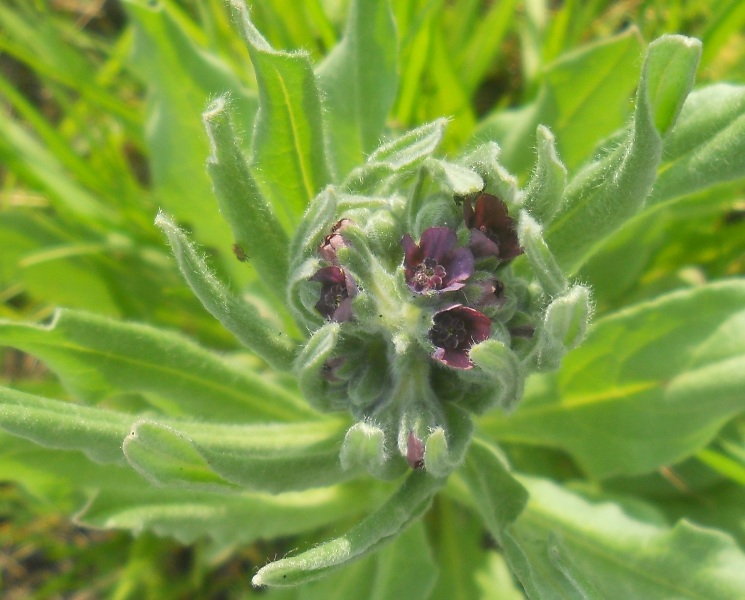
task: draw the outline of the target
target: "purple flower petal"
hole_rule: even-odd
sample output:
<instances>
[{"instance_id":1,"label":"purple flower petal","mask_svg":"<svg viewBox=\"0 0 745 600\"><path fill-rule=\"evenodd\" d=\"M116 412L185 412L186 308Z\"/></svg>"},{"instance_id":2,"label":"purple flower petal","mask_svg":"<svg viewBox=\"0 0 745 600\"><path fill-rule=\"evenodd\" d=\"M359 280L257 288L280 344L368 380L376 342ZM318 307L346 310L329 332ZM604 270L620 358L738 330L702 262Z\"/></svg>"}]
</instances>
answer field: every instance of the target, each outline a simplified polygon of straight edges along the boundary
<instances>
[{"instance_id":1,"label":"purple flower petal","mask_svg":"<svg viewBox=\"0 0 745 600\"><path fill-rule=\"evenodd\" d=\"M422 233L419 244L421 250L427 258L431 258L441 264L446 256L454 249L457 244L457 237L454 231L447 227L433 227L427 229Z\"/></svg>"},{"instance_id":2,"label":"purple flower petal","mask_svg":"<svg viewBox=\"0 0 745 600\"><path fill-rule=\"evenodd\" d=\"M475 344L488 339L491 331L491 321L487 316L474 309L460 305L455 305L438 312L434 315L432 328L429 333L429 339L436 348L431 357L453 368L468 369L474 367L468 356L469 349Z\"/></svg>"},{"instance_id":3,"label":"purple flower petal","mask_svg":"<svg viewBox=\"0 0 745 600\"><path fill-rule=\"evenodd\" d=\"M450 283L440 291L448 291L458 289L464 286L464 282L472 275L474 268L474 257L472 252L467 248L456 248L447 256L443 265L447 273Z\"/></svg>"},{"instance_id":4,"label":"purple flower petal","mask_svg":"<svg viewBox=\"0 0 745 600\"><path fill-rule=\"evenodd\" d=\"M406 458L409 465L412 469L424 469L424 454L425 448L423 442L411 431L409 431L407 441L407 451Z\"/></svg>"},{"instance_id":5,"label":"purple flower petal","mask_svg":"<svg viewBox=\"0 0 745 600\"><path fill-rule=\"evenodd\" d=\"M456 248L457 238L455 232L446 227L434 227L424 230L418 246L409 234L404 235L401 241L404 252L404 268L407 284L412 291L419 293L452 291L461 288L473 272L473 255L468 248Z\"/></svg>"},{"instance_id":6,"label":"purple flower petal","mask_svg":"<svg viewBox=\"0 0 745 600\"><path fill-rule=\"evenodd\" d=\"M331 233L325 237L318 250L320 257L331 264L337 265L337 253L338 249L349 245L340 232L349 224L353 222L349 219L343 218L336 223L331 229Z\"/></svg>"},{"instance_id":7,"label":"purple flower petal","mask_svg":"<svg viewBox=\"0 0 745 600\"><path fill-rule=\"evenodd\" d=\"M464 222L473 231L470 246L476 258L494 256L503 261L509 261L520 255L523 251L519 244L514 220L509 216L506 204L498 198L490 194L482 193L475 199L475 208L468 199L464 203Z\"/></svg>"},{"instance_id":8,"label":"purple flower petal","mask_svg":"<svg viewBox=\"0 0 745 600\"><path fill-rule=\"evenodd\" d=\"M315 307L318 312L326 318L338 322L348 321L352 319L352 300L357 292L356 284L348 273L336 266L332 266L319 269L309 280L321 283L320 298Z\"/></svg>"}]
</instances>

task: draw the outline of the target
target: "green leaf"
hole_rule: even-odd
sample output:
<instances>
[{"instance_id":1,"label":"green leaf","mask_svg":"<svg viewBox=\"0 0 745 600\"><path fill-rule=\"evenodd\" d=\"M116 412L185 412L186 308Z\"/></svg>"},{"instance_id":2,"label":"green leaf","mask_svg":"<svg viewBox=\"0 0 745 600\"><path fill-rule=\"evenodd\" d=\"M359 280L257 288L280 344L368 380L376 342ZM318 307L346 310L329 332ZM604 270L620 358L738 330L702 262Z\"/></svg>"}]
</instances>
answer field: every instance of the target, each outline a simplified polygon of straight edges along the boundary
<instances>
[{"instance_id":1,"label":"green leaf","mask_svg":"<svg viewBox=\"0 0 745 600\"><path fill-rule=\"evenodd\" d=\"M32 440L45 447L83 451L96 461L121 461L122 443L127 435L127 459L141 472L161 484L188 486L223 483L209 471L228 481L252 490L278 493L334 484L355 475L340 468L338 454L348 422L340 421L310 422L293 424L249 425L221 425L162 418L154 422L146 421L134 428L138 416L39 397L0 387L0 427L17 436ZM138 431L139 427L143 428L142 437Z\"/></svg>"},{"instance_id":2,"label":"green leaf","mask_svg":"<svg viewBox=\"0 0 745 600\"><path fill-rule=\"evenodd\" d=\"M76 397L88 403L94 403L118 392L142 392L156 395L151 400L159 409L174 415L185 415L209 421L230 421L234 422L278 420L291 421L314 414L298 396L254 372L229 366L226 362L180 335L146 326L118 322L90 314L62 309L57 312L53 321L47 326L0 321L0 343L20 349L44 360Z\"/></svg>"},{"instance_id":3,"label":"green leaf","mask_svg":"<svg viewBox=\"0 0 745 600\"><path fill-rule=\"evenodd\" d=\"M229 224L235 240L247 255L247 259L256 269L263 283L275 297L283 300L287 285L288 271L288 249L289 240L270 206L262 195L250 173L235 131L235 124L230 114L230 99L223 97L214 101L203 115L203 120L209 136L212 150L207 165L222 216Z\"/></svg>"},{"instance_id":4,"label":"green leaf","mask_svg":"<svg viewBox=\"0 0 745 600\"><path fill-rule=\"evenodd\" d=\"M0 387L0 427L10 433L35 442L48 448L78 450L82 450L91 459L98 462L122 462L121 443L128 431L133 418L125 414L78 405L72 403L46 399L6 388Z\"/></svg>"},{"instance_id":5,"label":"green leaf","mask_svg":"<svg viewBox=\"0 0 745 600\"><path fill-rule=\"evenodd\" d=\"M640 210L654 183L661 154L662 137L673 124L692 85L701 50L700 41L680 36L664 36L650 44L637 94L633 123L624 140L605 157L587 166L575 176L566 188L563 204L547 232L546 238L559 263L566 271L575 272L606 236L620 227Z\"/></svg>"},{"instance_id":6,"label":"green leaf","mask_svg":"<svg viewBox=\"0 0 745 600\"><path fill-rule=\"evenodd\" d=\"M194 480L185 481L175 464L184 469L202 468L205 464L216 474L230 482L251 490L278 493L327 486L351 478L356 472L342 470L339 459L339 449L349 422L334 420L287 424L249 425L223 425L160 419L155 423L142 422L143 438L135 427L130 434L127 456L141 472L147 472L151 479L172 485L192 485ZM171 451L158 457L146 456L149 444Z\"/></svg>"},{"instance_id":7,"label":"green leaf","mask_svg":"<svg viewBox=\"0 0 745 600\"><path fill-rule=\"evenodd\" d=\"M615 503L593 503L548 481L525 479L531 498L525 511L507 532L505 545L508 561L531 598L638 598L666 600L673 598L708 599L741 597L745 591L745 556L730 537L718 531L705 529L681 520L671 530L631 518Z\"/></svg>"},{"instance_id":8,"label":"green leaf","mask_svg":"<svg viewBox=\"0 0 745 600\"><path fill-rule=\"evenodd\" d=\"M477 515L440 495L432 510L438 524L429 531L439 568L439 575L430 600L487 600L491 599L508 600L524 600L524 595L517 590L514 582L501 556L495 551L487 548L483 523Z\"/></svg>"},{"instance_id":9,"label":"green leaf","mask_svg":"<svg viewBox=\"0 0 745 600\"><path fill-rule=\"evenodd\" d=\"M259 86L259 108L255 121L252 143L251 169L262 192L277 212L278 217L289 234L295 230L309 202L330 180L325 154L321 104L317 84L308 55L303 52L290 53L274 50L251 23L244 0L230 0L237 13L240 30L248 49Z\"/></svg>"},{"instance_id":10,"label":"green leaf","mask_svg":"<svg viewBox=\"0 0 745 600\"><path fill-rule=\"evenodd\" d=\"M498 439L559 447L570 453L591 476L598 477L646 473L664 465L674 463L695 452L709 442L728 419L742 411L745 398L745 289L744 281L724 281L666 295L649 302L630 307L595 323L582 346L565 356L559 375L530 378L527 383L526 396L519 409L509 417L491 415L481 420L482 428Z\"/></svg>"},{"instance_id":11,"label":"green leaf","mask_svg":"<svg viewBox=\"0 0 745 600\"><path fill-rule=\"evenodd\" d=\"M427 510L437 489L443 485L445 479L437 479L420 471L411 474L400 488L381 508L354 527L345 535L317 546L297 556L286 558L273 562L259 570L252 580L253 586L295 586L320 577L365 555L392 540Z\"/></svg>"},{"instance_id":12,"label":"green leaf","mask_svg":"<svg viewBox=\"0 0 745 600\"><path fill-rule=\"evenodd\" d=\"M497 540L502 540L502 531L516 520L525 507L528 497L526 490L512 475L498 450L486 441L476 438L471 444L464 467L458 472L468 487L474 504L488 529Z\"/></svg>"},{"instance_id":13,"label":"green leaf","mask_svg":"<svg viewBox=\"0 0 745 600\"><path fill-rule=\"evenodd\" d=\"M166 215L160 212L156 219L156 225L162 229L167 236L182 273L192 290L208 311L224 325L238 340L276 368L282 370L289 370L293 360L296 346L286 333L271 320L260 314L258 309L244 300L232 294L208 267L205 261L183 231Z\"/></svg>"},{"instance_id":14,"label":"green leaf","mask_svg":"<svg viewBox=\"0 0 745 600\"><path fill-rule=\"evenodd\" d=\"M745 177L745 87L726 84L717 84L693 92L686 101L674 130L666 139L663 148L663 160L660 166L657 181L649 199L650 207L660 205L675 199L726 181L731 181Z\"/></svg>"},{"instance_id":15,"label":"green leaf","mask_svg":"<svg viewBox=\"0 0 745 600\"><path fill-rule=\"evenodd\" d=\"M323 94L326 111L330 158L335 163L337 178L343 178L379 145L388 113L394 100L398 81L397 68L396 30L387 0L353 0L350 5L344 36L341 42L334 47L317 69L319 86Z\"/></svg>"},{"instance_id":16,"label":"green leaf","mask_svg":"<svg viewBox=\"0 0 745 600\"><path fill-rule=\"evenodd\" d=\"M137 534L143 531L152 531L161 536L172 536L185 545L203 538L210 538L223 545L247 544L256 540L293 535L337 522L341 518L354 517L370 505L367 491L358 486L341 486L275 495L271 494L246 492L226 494L214 492L156 488L143 483L142 478L130 472L134 479L124 476L121 486L102 488L75 517L76 522L91 527L111 529L127 529Z\"/></svg>"},{"instance_id":17,"label":"green leaf","mask_svg":"<svg viewBox=\"0 0 745 600\"><path fill-rule=\"evenodd\" d=\"M216 474L202 455L196 450L192 444L174 429L148 420L142 420L132 424L131 431L122 444L122 450L129 464L140 474L157 486L177 485L197 489L224 488L231 489L235 488Z\"/></svg>"},{"instance_id":18,"label":"green leaf","mask_svg":"<svg viewBox=\"0 0 745 600\"><path fill-rule=\"evenodd\" d=\"M473 136L473 142L488 139L496 140L503 150L502 161L511 171L522 175L527 173L533 159L533 148L541 143L535 138L538 125L543 124L555 134L560 155L570 169L574 169L584 161L599 141L609 135L625 123L629 110L629 98L637 84L639 73L639 63L642 47L638 30L631 28L621 34L586 46L564 55L545 67L539 78L540 86L536 100L516 110L500 111L483 120Z\"/></svg>"},{"instance_id":19,"label":"green leaf","mask_svg":"<svg viewBox=\"0 0 745 600\"><path fill-rule=\"evenodd\" d=\"M234 107L243 123L250 124L256 112L256 99L247 92L234 72L213 55L206 52L182 26L170 8L162 3L156 5L139 0L126 0L124 4L136 34L131 61L137 73L149 86L149 95L146 135L155 190L161 207L177 217L180 222L188 222L200 240L211 246L219 247L228 239L229 229L221 218L214 202L209 179L204 168L204 161L209 152L208 141L200 124L200 115L210 99L230 92Z\"/></svg>"},{"instance_id":20,"label":"green leaf","mask_svg":"<svg viewBox=\"0 0 745 600\"><path fill-rule=\"evenodd\" d=\"M338 520L354 516L373 507L381 491L367 482L276 495L232 490L214 491L156 487L151 485L129 467L109 463L102 465L92 462L79 452L51 450L3 433L0 437L0 479L18 484L35 496L71 511L86 501L74 517L76 523L89 527L112 529L127 529L136 534L149 530L163 536L170 536L187 545L208 537L221 545L246 544L258 539L292 535L330 524Z\"/></svg>"},{"instance_id":21,"label":"green leaf","mask_svg":"<svg viewBox=\"0 0 745 600\"><path fill-rule=\"evenodd\" d=\"M361 590L365 590L365 598L372 600L385 600L399 598L427 600L432 592L436 579L436 567L432 559L431 552L424 527L421 523L415 523L398 537L388 546L376 554L351 565L319 581L306 584L297 589L273 591L272 596L280 599L285 598L284 593L298 600L312 600L320 598L327 600L347 600L358 596Z\"/></svg>"}]
</instances>

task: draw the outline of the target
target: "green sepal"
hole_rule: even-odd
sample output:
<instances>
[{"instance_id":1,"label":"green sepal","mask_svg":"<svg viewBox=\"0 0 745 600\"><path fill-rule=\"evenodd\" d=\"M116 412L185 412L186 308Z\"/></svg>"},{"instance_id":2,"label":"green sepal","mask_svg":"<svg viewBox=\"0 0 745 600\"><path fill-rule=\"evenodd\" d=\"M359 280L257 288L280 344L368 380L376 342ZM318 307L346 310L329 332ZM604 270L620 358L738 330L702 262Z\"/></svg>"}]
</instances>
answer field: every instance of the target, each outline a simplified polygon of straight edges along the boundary
<instances>
[{"instance_id":1,"label":"green sepal","mask_svg":"<svg viewBox=\"0 0 745 600\"><path fill-rule=\"evenodd\" d=\"M316 258L309 258L298 266L292 273L289 282L287 295L288 309L302 330L313 331L323 324L324 320L320 313L314 308L320 297L318 283L308 281L322 266L320 259Z\"/></svg>"},{"instance_id":2,"label":"green sepal","mask_svg":"<svg viewBox=\"0 0 745 600\"><path fill-rule=\"evenodd\" d=\"M259 570L252 580L253 586L296 586L323 576L379 548L392 540L409 525L427 510L437 490L444 484L445 480L432 477L422 472L413 472L395 494L377 511L369 516L341 537L321 544L299 555L275 561Z\"/></svg>"},{"instance_id":3,"label":"green sepal","mask_svg":"<svg viewBox=\"0 0 745 600\"><path fill-rule=\"evenodd\" d=\"M488 390L483 396L483 404L471 408L480 412L484 412L492 407L497 406L508 412L514 409L521 399L523 394L525 375L525 368L521 366L519 359L515 354L504 342L494 339L490 339L473 346L469 353L469 357L480 371L484 373L489 383ZM482 394L475 394L479 398Z\"/></svg>"},{"instance_id":4,"label":"green sepal","mask_svg":"<svg viewBox=\"0 0 745 600\"><path fill-rule=\"evenodd\" d=\"M507 203L510 207L520 202L520 195L518 191L518 180L502 166L499 161L500 149L499 145L493 142L488 142L478 146L460 158L458 162L472 170L480 176L486 184L483 191L496 196Z\"/></svg>"},{"instance_id":5,"label":"green sepal","mask_svg":"<svg viewBox=\"0 0 745 600\"><path fill-rule=\"evenodd\" d=\"M337 219L337 194L333 187L328 186L312 199L304 216L292 240L290 247L290 268L293 273L303 261L316 254L325 236L331 234L331 228Z\"/></svg>"},{"instance_id":6,"label":"green sepal","mask_svg":"<svg viewBox=\"0 0 745 600\"><path fill-rule=\"evenodd\" d=\"M330 382L324 375L325 362L331 357L339 339L339 323L328 322L316 331L310 338L297 358L295 365L295 371L298 378L298 384L303 395L310 404L324 413L335 409L330 396Z\"/></svg>"},{"instance_id":7,"label":"green sepal","mask_svg":"<svg viewBox=\"0 0 745 600\"><path fill-rule=\"evenodd\" d=\"M410 131L390 142L381 146L369 156L366 162L352 171L342 185L342 189L351 193L372 193L376 190L380 189L381 181L392 175L398 175L413 172L425 159L433 154L443 139L445 127L447 123L447 119L438 119Z\"/></svg>"},{"instance_id":8,"label":"green sepal","mask_svg":"<svg viewBox=\"0 0 745 600\"><path fill-rule=\"evenodd\" d=\"M483 190L485 186L484 181L479 174L470 169L455 163L431 157L425 160L425 166L434 179L450 190L456 197L465 197L479 192Z\"/></svg>"},{"instance_id":9,"label":"green sepal","mask_svg":"<svg viewBox=\"0 0 745 600\"><path fill-rule=\"evenodd\" d=\"M473 432L473 422L469 414L460 407L453 405L448 405L443 408L445 423L435 428L425 440L424 463L425 471L432 477L446 477L462 464Z\"/></svg>"},{"instance_id":10,"label":"green sepal","mask_svg":"<svg viewBox=\"0 0 745 600\"><path fill-rule=\"evenodd\" d=\"M363 470L380 479L392 479L403 474L406 469L406 464L398 454L391 455L386 442L386 435L384 430L372 423L362 421L355 424L347 432L340 453L340 460L343 470Z\"/></svg>"},{"instance_id":11,"label":"green sepal","mask_svg":"<svg viewBox=\"0 0 745 600\"><path fill-rule=\"evenodd\" d=\"M533 219L527 211L522 210L518 222L518 236L521 246L524 250L528 261L533 269L533 273L546 295L551 298L562 294L567 290L568 282L545 241L542 234L542 228L537 221Z\"/></svg>"},{"instance_id":12,"label":"green sepal","mask_svg":"<svg viewBox=\"0 0 745 600\"><path fill-rule=\"evenodd\" d=\"M166 215L159 213L154 224L162 229L167 236L181 271L187 282L207 310L225 326L242 343L276 368L285 371L290 369L293 361L296 345L285 332L275 326L252 305L234 295L219 281L183 231Z\"/></svg>"},{"instance_id":13,"label":"green sepal","mask_svg":"<svg viewBox=\"0 0 745 600\"><path fill-rule=\"evenodd\" d=\"M289 240L271 206L263 196L249 170L240 141L236 136L228 98L222 97L214 101L203 114L203 121L210 140L211 152L207 162L207 167L222 216L229 224L235 241L245 252L250 263L254 267L269 291L281 300L287 285Z\"/></svg>"},{"instance_id":14,"label":"green sepal","mask_svg":"<svg viewBox=\"0 0 745 600\"><path fill-rule=\"evenodd\" d=\"M552 301L546 309L544 320L538 333L539 339L535 349L536 354L535 358L537 365L540 369L554 369L558 367L564 354L578 345L584 339L589 321L592 313L592 307L589 288L579 285L575 285L565 294Z\"/></svg>"},{"instance_id":15,"label":"green sepal","mask_svg":"<svg viewBox=\"0 0 745 600\"><path fill-rule=\"evenodd\" d=\"M534 219L544 226L548 225L561 206L567 181L567 170L558 155L554 136L547 127L539 125L536 132L537 152L536 162L530 179L524 193L523 205L529 212Z\"/></svg>"}]
</instances>

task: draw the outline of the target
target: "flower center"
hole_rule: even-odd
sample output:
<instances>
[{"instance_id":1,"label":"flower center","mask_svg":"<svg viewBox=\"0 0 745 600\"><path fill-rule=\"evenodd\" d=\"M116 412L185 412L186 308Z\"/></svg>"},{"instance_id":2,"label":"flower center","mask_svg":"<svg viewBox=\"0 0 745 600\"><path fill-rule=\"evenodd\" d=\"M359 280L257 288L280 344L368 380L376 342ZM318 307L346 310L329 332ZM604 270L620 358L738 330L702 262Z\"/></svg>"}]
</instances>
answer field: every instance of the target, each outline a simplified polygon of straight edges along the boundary
<instances>
[{"instance_id":1,"label":"flower center","mask_svg":"<svg viewBox=\"0 0 745 600\"><path fill-rule=\"evenodd\" d=\"M326 306L331 307L335 310L343 300L348 297L348 291L344 283L337 283L323 288L321 297L322 301Z\"/></svg>"},{"instance_id":2,"label":"flower center","mask_svg":"<svg viewBox=\"0 0 745 600\"><path fill-rule=\"evenodd\" d=\"M422 262L414 268L412 279L415 288L417 292L443 288L444 279L447 274L446 269L433 258L425 258Z\"/></svg>"},{"instance_id":3,"label":"flower center","mask_svg":"<svg viewBox=\"0 0 745 600\"><path fill-rule=\"evenodd\" d=\"M456 350L468 344L470 336L464 320L446 312L435 315L434 324L429 333L430 339L435 346L448 350Z\"/></svg>"}]
</instances>

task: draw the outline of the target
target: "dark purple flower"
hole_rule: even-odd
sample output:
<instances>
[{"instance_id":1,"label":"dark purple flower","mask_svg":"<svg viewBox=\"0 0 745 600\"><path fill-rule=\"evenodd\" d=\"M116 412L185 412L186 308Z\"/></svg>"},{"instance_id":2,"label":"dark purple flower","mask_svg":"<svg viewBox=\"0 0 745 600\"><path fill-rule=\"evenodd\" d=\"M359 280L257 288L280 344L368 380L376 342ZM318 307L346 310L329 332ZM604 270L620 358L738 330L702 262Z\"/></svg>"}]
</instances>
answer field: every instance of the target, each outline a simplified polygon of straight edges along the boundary
<instances>
[{"instance_id":1,"label":"dark purple flower","mask_svg":"<svg viewBox=\"0 0 745 600\"><path fill-rule=\"evenodd\" d=\"M412 469L424 469L424 454L425 448L423 442L415 435L413 431L409 431L407 441L407 451L406 458L409 465Z\"/></svg>"},{"instance_id":2,"label":"dark purple flower","mask_svg":"<svg viewBox=\"0 0 745 600\"><path fill-rule=\"evenodd\" d=\"M491 329L491 322L489 318L477 310L460 305L455 305L434 314L433 325L429 332L429 338L437 350L432 354L433 358L451 367L463 369L469 369L473 367L468 355L469 350L474 344L484 341L489 337Z\"/></svg>"},{"instance_id":3,"label":"dark purple flower","mask_svg":"<svg viewBox=\"0 0 745 600\"><path fill-rule=\"evenodd\" d=\"M470 247L475 258L493 256L504 262L511 260L520 255L523 251L519 244L514 221L508 214L507 206L504 202L495 196L483 192L475 199L475 208L468 199L463 203L465 225L471 229Z\"/></svg>"},{"instance_id":4,"label":"dark purple flower","mask_svg":"<svg viewBox=\"0 0 745 600\"><path fill-rule=\"evenodd\" d=\"M356 284L349 274L336 265L319 269L309 280L321 283L320 299L315 306L316 310L327 319L338 322L348 321L352 319L352 300L357 292Z\"/></svg>"},{"instance_id":5,"label":"dark purple flower","mask_svg":"<svg viewBox=\"0 0 745 600\"><path fill-rule=\"evenodd\" d=\"M325 237L319 248L319 254L323 259L332 264L337 264L337 250L342 247L349 245L340 232L346 225L351 223L351 220L344 218L336 223L331 229L331 233Z\"/></svg>"},{"instance_id":6,"label":"dark purple flower","mask_svg":"<svg viewBox=\"0 0 745 600\"><path fill-rule=\"evenodd\" d=\"M473 272L474 262L473 255L468 248L457 248L457 237L454 231L446 227L433 227L425 230L422 234L418 246L408 233L400 240L405 252L404 263L406 280L410 289L418 293L451 291L463 288L464 282Z\"/></svg>"}]
</instances>

